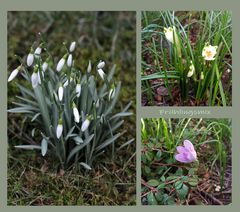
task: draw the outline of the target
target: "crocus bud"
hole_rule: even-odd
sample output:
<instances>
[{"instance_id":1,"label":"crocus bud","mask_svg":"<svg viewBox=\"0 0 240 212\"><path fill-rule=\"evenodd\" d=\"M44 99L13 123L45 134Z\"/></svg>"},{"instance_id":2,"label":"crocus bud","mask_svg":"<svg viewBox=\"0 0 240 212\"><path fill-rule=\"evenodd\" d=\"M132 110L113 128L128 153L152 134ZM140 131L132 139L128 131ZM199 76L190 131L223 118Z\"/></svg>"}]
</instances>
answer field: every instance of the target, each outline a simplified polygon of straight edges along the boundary
<instances>
[{"instance_id":1,"label":"crocus bud","mask_svg":"<svg viewBox=\"0 0 240 212\"><path fill-rule=\"evenodd\" d=\"M59 119L58 124L56 130L56 135L58 139L61 137L63 130L62 119Z\"/></svg>"},{"instance_id":2,"label":"crocus bud","mask_svg":"<svg viewBox=\"0 0 240 212\"><path fill-rule=\"evenodd\" d=\"M82 132L86 131L88 128L90 124L90 120L87 118L83 123L81 129Z\"/></svg>"},{"instance_id":3,"label":"crocus bud","mask_svg":"<svg viewBox=\"0 0 240 212\"><path fill-rule=\"evenodd\" d=\"M32 86L34 88L36 88L39 82L38 72L35 72L35 70L31 76L31 80Z\"/></svg>"},{"instance_id":4,"label":"crocus bud","mask_svg":"<svg viewBox=\"0 0 240 212\"><path fill-rule=\"evenodd\" d=\"M65 63L66 57L65 55L63 58L61 58L57 65L56 69L59 73L61 71Z\"/></svg>"},{"instance_id":5,"label":"crocus bud","mask_svg":"<svg viewBox=\"0 0 240 212\"><path fill-rule=\"evenodd\" d=\"M88 69L87 67L87 72L90 73L92 69L91 62L89 59Z\"/></svg>"},{"instance_id":6,"label":"crocus bud","mask_svg":"<svg viewBox=\"0 0 240 212\"><path fill-rule=\"evenodd\" d=\"M8 82L12 81L18 74L21 67L20 65L19 67L18 67L12 71L8 79Z\"/></svg>"},{"instance_id":7,"label":"crocus bud","mask_svg":"<svg viewBox=\"0 0 240 212\"><path fill-rule=\"evenodd\" d=\"M63 94L64 90L62 86L62 85L61 83L58 89L58 95L59 101L62 101L63 97Z\"/></svg>"},{"instance_id":8,"label":"crocus bud","mask_svg":"<svg viewBox=\"0 0 240 212\"><path fill-rule=\"evenodd\" d=\"M33 64L34 60L34 55L30 52L27 57L27 65L30 66Z\"/></svg>"},{"instance_id":9,"label":"crocus bud","mask_svg":"<svg viewBox=\"0 0 240 212\"><path fill-rule=\"evenodd\" d=\"M74 102L73 105L73 111L74 119L76 123L79 123L80 117L79 112Z\"/></svg>"},{"instance_id":10,"label":"crocus bud","mask_svg":"<svg viewBox=\"0 0 240 212\"><path fill-rule=\"evenodd\" d=\"M73 52L74 51L76 46L76 42L75 41L71 43L69 49L70 52Z\"/></svg>"},{"instance_id":11,"label":"crocus bud","mask_svg":"<svg viewBox=\"0 0 240 212\"><path fill-rule=\"evenodd\" d=\"M101 69L96 70L98 71L98 73L103 80L104 80L105 76L105 74L103 70Z\"/></svg>"},{"instance_id":12,"label":"crocus bud","mask_svg":"<svg viewBox=\"0 0 240 212\"><path fill-rule=\"evenodd\" d=\"M104 61L100 61L97 66L98 69L102 69L105 65L105 62Z\"/></svg>"},{"instance_id":13,"label":"crocus bud","mask_svg":"<svg viewBox=\"0 0 240 212\"><path fill-rule=\"evenodd\" d=\"M70 67L72 66L72 54L69 54L67 61L67 66Z\"/></svg>"},{"instance_id":14,"label":"crocus bud","mask_svg":"<svg viewBox=\"0 0 240 212\"><path fill-rule=\"evenodd\" d=\"M41 53L42 49L39 45L39 47L37 47L34 53L36 55L40 55Z\"/></svg>"},{"instance_id":15,"label":"crocus bud","mask_svg":"<svg viewBox=\"0 0 240 212\"><path fill-rule=\"evenodd\" d=\"M79 82L76 86L76 89L77 97L80 97L81 93L81 84Z\"/></svg>"},{"instance_id":16,"label":"crocus bud","mask_svg":"<svg viewBox=\"0 0 240 212\"><path fill-rule=\"evenodd\" d=\"M195 68L192 62L193 61L190 61L191 65L189 67L189 73L188 71L187 77L191 77L194 73L195 72Z\"/></svg>"},{"instance_id":17,"label":"crocus bud","mask_svg":"<svg viewBox=\"0 0 240 212\"><path fill-rule=\"evenodd\" d=\"M45 61L42 65L42 69L44 73L46 71L48 67L48 63L46 62Z\"/></svg>"}]
</instances>

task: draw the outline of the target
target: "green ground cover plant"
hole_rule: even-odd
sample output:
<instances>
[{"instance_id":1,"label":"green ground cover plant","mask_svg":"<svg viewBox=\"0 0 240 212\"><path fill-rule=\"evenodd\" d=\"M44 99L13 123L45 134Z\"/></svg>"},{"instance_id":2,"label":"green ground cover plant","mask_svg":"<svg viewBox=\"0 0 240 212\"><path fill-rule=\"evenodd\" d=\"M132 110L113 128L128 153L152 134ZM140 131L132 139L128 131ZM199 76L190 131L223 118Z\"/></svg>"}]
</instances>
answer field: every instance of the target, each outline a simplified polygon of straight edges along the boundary
<instances>
[{"instance_id":1,"label":"green ground cover plant","mask_svg":"<svg viewBox=\"0 0 240 212\"><path fill-rule=\"evenodd\" d=\"M141 179L142 189L141 198L144 205L209 205L222 205L231 203L231 125L231 121L227 119L158 119L142 119L142 156L142 181Z\"/></svg>"}]
</instances>

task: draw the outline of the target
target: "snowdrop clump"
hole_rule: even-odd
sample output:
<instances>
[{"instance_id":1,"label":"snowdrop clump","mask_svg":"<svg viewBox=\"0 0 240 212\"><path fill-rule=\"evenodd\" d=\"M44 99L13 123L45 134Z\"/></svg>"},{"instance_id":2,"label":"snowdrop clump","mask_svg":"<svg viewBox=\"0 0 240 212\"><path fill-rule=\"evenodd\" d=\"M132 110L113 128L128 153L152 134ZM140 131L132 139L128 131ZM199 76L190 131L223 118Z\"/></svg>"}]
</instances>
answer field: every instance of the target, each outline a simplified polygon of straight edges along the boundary
<instances>
[{"instance_id":1,"label":"snowdrop clump","mask_svg":"<svg viewBox=\"0 0 240 212\"><path fill-rule=\"evenodd\" d=\"M15 146L16 148L41 150L42 156L57 157L62 168L65 168L74 163L90 170L93 163L98 157L107 151L109 146L114 147L116 142L123 133L120 130L124 122L123 118L133 114L127 110L131 107L131 102L121 111L116 111L115 106L120 101L118 99L121 87L121 82L115 83L113 78L115 67L114 65L109 72L107 70L105 61L94 62L88 61L88 64L80 70L74 66L74 60L78 60L74 53L78 44L74 41L69 46L62 55L53 57L49 52L47 45L44 41L34 48L32 46L26 58L26 63L21 64L9 75L8 82L13 83L15 77L20 75L31 85L30 89L19 84L17 85L21 93L21 97L16 97L19 101L16 107L8 110L11 113L22 113L38 126L33 129L33 134L39 132L35 138L36 144L27 144ZM125 145L131 143L134 139L125 142Z\"/></svg>"}]
</instances>

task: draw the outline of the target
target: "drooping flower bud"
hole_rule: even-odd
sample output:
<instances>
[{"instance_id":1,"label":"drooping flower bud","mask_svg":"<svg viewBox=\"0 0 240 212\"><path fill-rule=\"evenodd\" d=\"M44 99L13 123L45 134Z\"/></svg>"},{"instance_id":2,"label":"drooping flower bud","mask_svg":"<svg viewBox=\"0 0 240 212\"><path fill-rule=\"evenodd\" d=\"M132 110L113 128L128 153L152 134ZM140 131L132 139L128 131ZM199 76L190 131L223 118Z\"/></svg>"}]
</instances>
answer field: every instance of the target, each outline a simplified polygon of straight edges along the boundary
<instances>
[{"instance_id":1,"label":"drooping flower bud","mask_svg":"<svg viewBox=\"0 0 240 212\"><path fill-rule=\"evenodd\" d=\"M76 89L77 97L80 97L81 93L81 84L79 82L76 86Z\"/></svg>"},{"instance_id":2,"label":"drooping flower bud","mask_svg":"<svg viewBox=\"0 0 240 212\"><path fill-rule=\"evenodd\" d=\"M69 54L67 61L67 66L70 67L72 66L72 54Z\"/></svg>"},{"instance_id":3,"label":"drooping flower bud","mask_svg":"<svg viewBox=\"0 0 240 212\"><path fill-rule=\"evenodd\" d=\"M105 64L105 62L104 61L100 61L97 66L98 69L100 69L104 68Z\"/></svg>"},{"instance_id":4,"label":"drooping flower bud","mask_svg":"<svg viewBox=\"0 0 240 212\"><path fill-rule=\"evenodd\" d=\"M104 80L105 76L105 74L103 70L101 69L96 70L98 71L98 73L103 80Z\"/></svg>"},{"instance_id":5,"label":"drooping flower bud","mask_svg":"<svg viewBox=\"0 0 240 212\"><path fill-rule=\"evenodd\" d=\"M37 47L34 53L36 55L40 55L42 51L42 49L39 45L39 47Z\"/></svg>"},{"instance_id":6,"label":"drooping flower bud","mask_svg":"<svg viewBox=\"0 0 240 212\"><path fill-rule=\"evenodd\" d=\"M63 130L62 119L59 119L58 124L56 130L56 137L59 139L61 137Z\"/></svg>"},{"instance_id":7,"label":"drooping flower bud","mask_svg":"<svg viewBox=\"0 0 240 212\"><path fill-rule=\"evenodd\" d=\"M46 71L48 67L48 63L46 62L45 61L42 65L42 69L44 73Z\"/></svg>"},{"instance_id":8,"label":"drooping flower bud","mask_svg":"<svg viewBox=\"0 0 240 212\"><path fill-rule=\"evenodd\" d=\"M88 69L87 67L87 72L90 73L92 69L91 61L89 59Z\"/></svg>"},{"instance_id":9,"label":"drooping flower bud","mask_svg":"<svg viewBox=\"0 0 240 212\"><path fill-rule=\"evenodd\" d=\"M79 112L74 102L73 105L73 111L74 119L76 123L79 123L80 117Z\"/></svg>"},{"instance_id":10,"label":"drooping flower bud","mask_svg":"<svg viewBox=\"0 0 240 212\"><path fill-rule=\"evenodd\" d=\"M19 67L18 67L12 71L8 79L8 82L12 81L18 74L21 67L20 65Z\"/></svg>"},{"instance_id":11,"label":"drooping flower bud","mask_svg":"<svg viewBox=\"0 0 240 212\"><path fill-rule=\"evenodd\" d=\"M59 73L60 72L65 64L66 58L66 54L65 56L61 58L57 65L56 69Z\"/></svg>"},{"instance_id":12,"label":"drooping flower bud","mask_svg":"<svg viewBox=\"0 0 240 212\"><path fill-rule=\"evenodd\" d=\"M73 52L74 51L76 46L76 42L75 41L71 43L69 49L70 52Z\"/></svg>"},{"instance_id":13,"label":"drooping flower bud","mask_svg":"<svg viewBox=\"0 0 240 212\"><path fill-rule=\"evenodd\" d=\"M204 78L204 73L202 72L201 71L200 80L203 80Z\"/></svg>"},{"instance_id":14,"label":"drooping flower bud","mask_svg":"<svg viewBox=\"0 0 240 212\"><path fill-rule=\"evenodd\" d=\"M61 83L58 89L58 95L59 101L62 101L63 97L64 90L62 85Z\"/></svg>"},{"instance_id":15,"label":"drooping flower bud","mask_svg":"<svg viewBox=\"0 0 240 212\"><path fill-rule=\"evenodd\" d=\"M39 83L38 71L36 70L38 69L37 66L36 66L32 75L31 74L31 79L32 87L35 88L36 88Z\"/></svg>"},{"instance_id":16,"label":"drooping flower bud","mask_svg":"<svg viewBox=\"0 0 240 212\"><path fill-rule=\"evenodd\" d=\"M34 55L30 52L27 57L27 64L29 67L33 64L34 60Z\"/></svg>"},{"instance_id":17,"label":"drooping flower bud","mask_svg":"<svg viewBox=\"0 0 240 212\"><path fill-rule=\"evenodd\" d=\"M87 130L90 124L90 120L88 118L86 119L85 120L82 125L81 130L83 132Z\"/></svg>"}]
</instances>

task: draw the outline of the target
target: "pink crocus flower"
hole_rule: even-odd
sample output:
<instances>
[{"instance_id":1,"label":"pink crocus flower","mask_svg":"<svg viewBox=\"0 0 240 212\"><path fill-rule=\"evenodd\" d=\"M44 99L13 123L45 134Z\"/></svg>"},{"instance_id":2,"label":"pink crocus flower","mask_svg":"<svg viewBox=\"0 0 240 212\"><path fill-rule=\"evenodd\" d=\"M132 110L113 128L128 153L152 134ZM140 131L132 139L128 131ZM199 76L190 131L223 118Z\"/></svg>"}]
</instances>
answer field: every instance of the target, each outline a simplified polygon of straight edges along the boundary
<instances>
[{"instance_id":1,"label":"pink crocus flower","mask_svg":"<svg viewBox=\"0 0 240 212\"><path fill-rule=\"evenodd\" d=\"M177 152L179 152L175 155L175 159L180 162L185 163L190 163L196 161L197 161L197 154L192 143L190 142L192 141L186 140L184 142L184 146L178 146L177 148Z\"/></svg>"}]
</instances>

